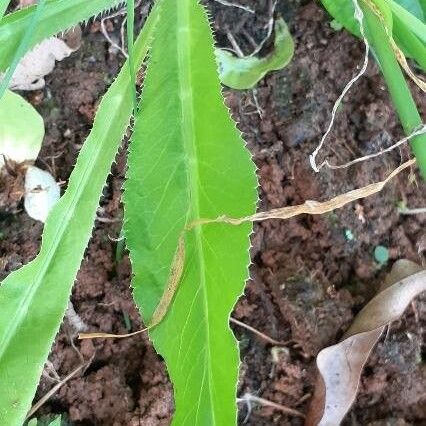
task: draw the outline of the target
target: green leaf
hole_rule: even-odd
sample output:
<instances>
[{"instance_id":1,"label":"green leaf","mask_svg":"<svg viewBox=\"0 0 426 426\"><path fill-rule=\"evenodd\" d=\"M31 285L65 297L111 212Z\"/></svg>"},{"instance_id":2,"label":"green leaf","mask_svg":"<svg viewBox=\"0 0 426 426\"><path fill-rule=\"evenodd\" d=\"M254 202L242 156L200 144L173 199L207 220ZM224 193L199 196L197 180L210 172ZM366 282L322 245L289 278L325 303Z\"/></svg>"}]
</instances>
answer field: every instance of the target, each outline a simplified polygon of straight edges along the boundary
<instances>
[{"instance_id":1,"label":"green leaf","mask_svg":"<svg viewBox=\"0 0 426 426\"><path fill-rule=\"evenodd\" d=\"M294 54L294 42L287 25L284 20L281 18L276 20L275 25L275 42L273 51L264 58L258 58L254 56L238 57L228 51L221 49L216 49L216 56L219 62L220 76L222 83L229 87L240 90L249 89L255 86L268 72L282 69L290 62Z\"/></svg>"},{"instance_id":2,"label":"green leaf","mask_svg":"<svg viewBox=\"0 0 426 426\"><path fill-rule=\"evenodd\" d=\"M353 34L360 37L359 26L354 17L354 7L351 0L346 0L337 2L333 0L321 0L322 3L331 16L339 23L345 27L349 31Z\"/></svg>"},{"instance_id":3,"label":"green leaf","mask_svg":"<svg viewBox=\"0 0 426 426\"><path fill-rule=\"evenodd\" d=\"M53 421L52 421L47 425L49 426L61 426L61 416L56 417Z\"/></svg>"},{"instance_id":4,"label":"green leaf","mask_svg":"<svg viewBox=\"0 0 426 426\"><path fill-rule=\"evenodd\" d=\"M389 4L392 11L394 15L398 18L405 28L406 31L414 34L422 43L426 43L426 25L423 20L419 19L419 16L411 13L403 7L398 4L395 1L389 0Z\"/></svg>"},{"instance_id":5,"label":"green leaf","mask_svg":"<svg viewBox=\"0 0 426 426\"><path fill-rule=\"evenodd\" d=\"M67 29L104 11L117 6L122 1L116 0L47 0L42 15L38 20L36 28L32 33L30 42L26 48L29 49L38 43L47 38ZM0 22L0 71L6 70L13 58L27 30L31 23L36 12L37 6L31 6L26 8L5 16Z\"/></svg>"},{"instance_id":6,"label":"green leaf","mask_svg":"<svg viewBox=\"0 0 426 426\"><path fill-rule=\"evenodd\" d=\"M21 163L25 161L35 161L41 148L44 135L44 123L42 118L32 105L27 102L24 98L8 90L0 100L0 169L3 164L3 155L8 159Z\"/></svg>"},{"instance_id":7,"label":"green leaf","mask_svg":"<svg viewBox=\"0 0 426 426\"><path fill-rule=\"evenodd\" d=\"M425 13L424 11L426 4L425 0L388 0L389 4L395 3L402 7L403 8L418 19L422 21L424 24L425 20Z\"/></svg>"},{"instance_id":8,"label":"green leaf","mask_svg":"<svg viewBox=\"0 0 426 426\"><path fill-rule=\"evenodd\" d=\"M359 24L354 17L354 6L352 0L320 0L328 12L350 32L360 38ZM388 4L387 5L387 0L374 0L374 2L381 12L389 28L392 28L392 14ZM363 0L358 0L361 5Z\"/></svg>"},{"instance_id":9,"label":"green leaf","mask_svg":"<svg viewBox=\"0 0 426 426\"><path fill-rule=\"evenodd\" d=\"M398 114L406 135L410 135L422 125L422 120L410 91L409 87L406 81L387 36L385 30L378 17L365 6L364 11L370 44L375 53L376 58L387 84L393 103ZM413 152L416 157L418 166L423 177L426 178L426 135L422 134L411 139L411 147Z\"/></svg>"},{"instance_id":10,"label":"green leaf","mask_svg":"<svg viewBox=\"0 0 426 426\"><path fill-rule=\"evenodd\" d=\"M392 30L394 39L407 57L414 58L422 69L426 71L426 26L422 20L424 15L421 9L420 4L417 0L400 0L396 1L390 0L374 0L385 18L388 25ZM336 2L332 0L322 0L322 2L330 14L348 30L360 38L359 26L354 17L354 7L351 0ZM360 4L363 4L362 0L359 0ZM368 27L366 31L368 34Z\"/></svg>"},{"instance_id":11,"label":"green leaf","mask_svg":"<svg viewBox=\"0 0 426 426\"><path fill-rule=\"evenodd\" d=\"M92 130L81 151L64 195L49 215L44 230L41 250L35 260L6 278L0 288L0 381L2 390L0 394L0 424L10 426L21 425L31 403L43 366L61 322L69 299L71 288L79 267L92 230L98 204L104 184L130 118L133 102L128 68L126 64L101 101ZM135 63L140 65L146 54L154 25L157 18L157 9L154 7L135 46Z\"/></svg>"},{"instance_id":12,"label":"green leaf","mask_svg":"<svg viewBox=\"0 0 426 426\"><path fill-rule=\"evenodd\" d=\"M52 417L48 418L42 418L40 419L34 418L28 421L27 426L61 426L62 421L61 416L58 416L51 420Z\"/></svg>"},{"instance_id":13,"label":"green leaf","mask_svg":"<svg viewBox=\"0 0 426 426\"><path fill-rule=\"evenodd\" d=\"M393 23L394 21L394 36L395 40L406 56L414 59L421 68L426 72L426 45L411 31L411 27L409 27L402 22L399 15L394 14ZM426 25L425 27L425 35L426 33Z\"/></svg>"},{"instance_id":14,"label":"green leaf","mask_svg":"<svg viewBox=\"0 0 426 426\"><path fill-rule=\"evenodd\" d=\"M0 22L3 17L5 13L10 2L10 0L0 0Z\"/></svg>"},{"instance_id":15,"label":"green leaf","mask_svg":"<svg viewBox=\"0 0 426 426\"><path fill-rule=\"evenodd\" d=\"M129 151L129 169L125 189L125 233L132 260L134 296L145 321L149 323L166 287L180 236L185 226L200 218L213 218L225 214L237 217L253 214L257 197L255 169L244 143L223 102L214 51L212 34L205 11L196 0L161 0L161 17L153 44L140 107ZM230 313L238 297L242 293L247 274L250 223L235 227L217 223L195 228L185 234L186 258L183 276L169 310L162 322L149 333L157 350L165 359L175 391L175 425L204 426L208 425L229 426L236 424L236 389L239 361L237 345L229 326Z\"/></svg>"}]
</instances>

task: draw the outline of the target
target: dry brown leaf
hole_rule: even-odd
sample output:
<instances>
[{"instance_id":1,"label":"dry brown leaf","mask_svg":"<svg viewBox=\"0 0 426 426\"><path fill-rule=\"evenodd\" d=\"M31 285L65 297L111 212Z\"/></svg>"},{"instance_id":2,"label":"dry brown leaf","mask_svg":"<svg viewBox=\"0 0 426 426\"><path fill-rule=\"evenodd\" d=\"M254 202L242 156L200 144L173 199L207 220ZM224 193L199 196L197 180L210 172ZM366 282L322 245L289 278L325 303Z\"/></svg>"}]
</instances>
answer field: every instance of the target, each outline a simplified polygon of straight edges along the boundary
<instances>
[{"instance_id":1,"label":"dry brown leaf","mask_svg":"<svg viewBox=\"0 0 426 426\"><path fill-rule=\"evenodd\" d=\"M145 332L153 328L159 324L167 313L167 312L172 301L181 278L184 269L185 255L185 245L184 236L183 232L179 239L177 249L172 264L168 283L157 307L153 315L149 326L141 330L131 333L119 335L99 332L97 333L80 333L78 337L81 340L99 338L125 338L137 335Z\"/></svg>"},{"instance_id":2,"label":"dry brown leaf","mask_svg":"<svg viewBox=\"0 0 426 426\"><path fill-rule=\"evenodd\" d=\"M241 218L233 218L226 216L221 216L215 219L203 219L190 223L184 231L188 231L197 226L205 225L213 223L226 223L234 225L238 225L245 222L251 222L262 221L270 219L286 219L303 214L320 215L342 207L352 202L369 196L378 193L385 187L387 183L405 169L415 164L415 160L413 159L402 164L396 169L383 181L374 183L348 192L335 197L333 199L323 202L312 201L308 200L304 204L276 209ZM160 302L148 327L132 333L120 335L100 332L101 333L83 333L79 335L79 339L108 338L125 338L143 333L159 324L167 313L169 307L178 286L185 262L184 232L179 239L178 245L171 269L169 280Z\"/></svg>"},{"instance_id":3,"label":"dry brown leaf","mask_svg":"<svg viewBox=\"0 0 426 426\"><path fill-rule=\"evenodd\" d=\"M406 260L400 260L394 264L393 268L381 290L364 308L357 316L354 322L340 343L322 350L317 357L317 365L319 374L314 395L305 425L310 426L334 426L339 425L355 400L362 370L373 348L379 339L386 326L400 317L410 303L417 295L426 290L426 271L414 263Z\"/></svg>"},{"instance_id":4,"label":"dry brown leaf","mask_svg":"<svg viewBox=\"0 0 426 426\"><path fill-rule=\"evenodd\" d=\"M37 90L43 88L45 85L44 77L53 71L56 61L60 61L69 56L73 51L65 42L55 37L53 37L43 41L24 56L19 63L10 82L10 88L13 90Z\"/></svg>"},{"instance_id":5,"label":"dry brown leaf","mask_svg":"<svg viewBox=\"0 0 426 426\"><path fill-rule=\"evenodd\" d=\"M214 223L226 223L234 225L238 225L248 222L259 222L271 219L287 219L304 214L317 215L321 215L343 207L350 203L370 196L378 193L395 177L402 171L415 164L416 160L412 159L402 164L391 173L385 180L370 184L364 187L352 190L323 202L308 200L303 204L273 209L268 211L256 213L255 215L239 218L234 218L226 216L221 216L215 219L201 219L190 224L187 228L188 231L196 226Z\"/></svg>"},{"instance_id":6,"label":"dry brown leaf","mask_svg":"<svg viewBox=\"0 0 426 426\"><path fill-rule=\"evenodd\" d=\"M69 56L80 47L81 39L81 31L80 27L75 27L64 34L63 39L56 37L52 37L43 41L27 53L20 61L11 79L9 87L13 90L24 90L28 91L42 89L45 85L44 77L52 72L55 66L56 61L60 61ZM3 75L0 72L0 81Z\"/></svg>"}]
</instances>

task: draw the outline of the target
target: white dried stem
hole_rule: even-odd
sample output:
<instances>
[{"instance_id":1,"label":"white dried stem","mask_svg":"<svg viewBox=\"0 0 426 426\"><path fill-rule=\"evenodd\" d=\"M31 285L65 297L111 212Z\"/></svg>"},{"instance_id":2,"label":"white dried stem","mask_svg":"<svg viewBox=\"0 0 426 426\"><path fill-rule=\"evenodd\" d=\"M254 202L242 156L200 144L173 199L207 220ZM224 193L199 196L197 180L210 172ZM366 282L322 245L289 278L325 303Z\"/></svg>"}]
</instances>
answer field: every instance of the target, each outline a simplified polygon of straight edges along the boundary
<instances>
[{"instance_id":1,"label":"white dried stem","mask_svg":"<svg viewBox=\"0 0 426 426\"><path fill-rule=\"evenodd\" d=\"M324 163L327 167L334 170L347 168L355 164L369 160L375 158L391 151L399 147L408 141L415 137L426 133L426 125L422 125L411 133L411 134L407 136L390 146L375 153L360 157L351 161L341 165L330 164L328 160L325 160Z\"/></svg>"},{"instance_id":2,"label":"white dried stem","mask_svg":"<svg viewBox=\"0 0 426 426\"><path fill-rule=\"evenodd\" d=\"M252 14L256 13L255 12L255 11L248 7L237 3L233 3L229 1L223 0L213 0L216 2L225 6L235 7L243 10Z\"/></svg>"},{"instance_id":3,"label":"white dried stem","mask_svg":"<svg viewBox=\"0 0 426 426\"><path fill-rule=\"evenodd\" d=\"M359 24L361 36L365 46L365 51L363 63L361 70L349 81L336 101L332 110L331 120L327 129L315 151L309 156L311 166L315 172L319 172L321 168L327 164L325 160L318 166L316 162L316 157L322 148L334 125L338 108L340 107L345 96L352 87L366 72L369 60L370 45L365 35L364 19L364 15L357 0L352 0L355 8L354 16Z\"/></svg>"}]
</instances>

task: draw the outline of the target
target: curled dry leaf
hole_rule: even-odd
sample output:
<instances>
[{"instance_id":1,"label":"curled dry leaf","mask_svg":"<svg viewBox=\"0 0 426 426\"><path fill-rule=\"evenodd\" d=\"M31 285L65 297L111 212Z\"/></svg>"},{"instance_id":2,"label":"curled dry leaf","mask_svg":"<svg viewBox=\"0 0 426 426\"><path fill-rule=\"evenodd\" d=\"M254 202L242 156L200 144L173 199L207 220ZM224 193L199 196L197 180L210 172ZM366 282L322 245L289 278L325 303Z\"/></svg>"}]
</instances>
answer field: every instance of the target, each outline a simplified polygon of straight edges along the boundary
<instances>
[{"instance_id":1,"label":"curled dry leaf","mask_svg":"<svg viewBox=\"0 0 426 426\"><path fill-rule=\"evenodd\" d=\"M80 47L81 37L81 29L77 27L66 32L62 38L52 37L45 40L36 46L22 58L17 66L10 83L11 90L24 90L28 91L42 89L45 85L44 77L52 72L55 66L56 61L60 61L69 56ZM0 80L2 75L0 73Z\"/></svg>"},{"instance_id":2,"label":"curled dry leaf","mask_svg":"<svg viewBox=\"0 0 426 426\"><path fill-rule=\"evenodd\" d=\"M400 317L409 304L417 295L426 290L426 271L414 263L406 260L396 262L381 290L365 307L357 316L354 322L340 343L322 350L317 357L317 365L319 374L314 395L305 425L310 426L334 426L339 425L355 400L362 370L368 358L371 351L377 342L386 326Z\"/></svg>"},{"instance_id":3,"label":"curled dry leaf","mask_svg":"<svg viewBox=\"0 0 426 426\"><path fill-rule=\"evenodd\" d=\"M67 46L65 42L55 37L52 37L42 42L24 56L18 65L11 80L10 87L13 90L37 90L43 88L45 85L44 77L53 71L56 61L60 61L69 56L73 50Z\"/></svg>"},{"instance_id":4,"label":"curled dry leaf","mask_svg":"<svg viewBox=\"0 0 426 426\"><path fill-rule=\"evenodd\" d=\"M317 215L321 215L343 207L353 202L370 196L378 193L394 178L405 169L414 165L417 161L413 159L402 164L397 168L382 181L370 184L361 188L355 189L339 195L329 200L322 202L311 200L307 200L302 204L294 206L288 206L257 213L253 215L239 218L235 218L223 215L215 219L201 219L193 222L187 226L187 230L190 230L197 226L212 223L226 223L234 225L238 225L248 222L259 222L272 219L280 219L284 220L304 214Z\"/></svg>"},{"instance_id":5,"label":"curled dry leaf","mask_svg":"<svg viewBox=\"0 0 426 426\"><path fill-rule=\"evenodd\" d=\"M308 214L317 215L326 213L342 207L356 200L370 196L381 191L387 183L402 171L415 163L415 160L410 160L401 165L396 169L383 181L371 184L348 192L337 196L330 200L323 202L308 200L304 204L275 209L240 218L233 218L226 216L220 216L215 219L199 219L189 224L184 230L186 232L190 231L197 226L215 223L225 223L233 225L239 225L246 222L255 222L273 219L288 219L303 214ZM139 331L132 333L119 335L107 333L98 333L80 334L78 339L109 338L125 338L143 333L161 323L177 290L185 262L185 249L183 235L181 234L178 241L178 244L172 264L171 272L166 287L149 326Z\"/></svg>"},{"instance_id":6,"label":"curled dry leaf","mask_svg":"<svg viewBox=\"0 0 426 426\"><path fill-rule=\"evenodd\" d=\"M268 72L279 70L288 65L294 54L294 42L286 23L281 17L275 23L275 39L274 48L270 54L265 57L261 58L254 56L249 56L239 57L228 51L221 49L217 49L215 53L218 61L221 81L226 86L239 90L243 90L253 88Z\"/></svg>"}]
</instances>

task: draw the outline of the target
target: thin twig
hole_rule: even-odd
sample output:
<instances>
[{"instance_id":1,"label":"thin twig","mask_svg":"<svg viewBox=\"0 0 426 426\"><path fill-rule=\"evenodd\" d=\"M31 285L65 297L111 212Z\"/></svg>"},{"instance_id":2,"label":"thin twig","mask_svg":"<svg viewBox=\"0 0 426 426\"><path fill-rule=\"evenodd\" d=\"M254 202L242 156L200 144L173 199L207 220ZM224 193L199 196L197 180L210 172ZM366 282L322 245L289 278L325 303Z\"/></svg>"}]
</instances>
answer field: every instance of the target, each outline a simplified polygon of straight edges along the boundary
<instances>
[{"instance_id":1,"label":"thin twig","mask_svg":"<svg viewBox=\"0 0 426 426\"><path fill-rule=\"evenodd\" d=\"M227 33L227 37L229 41L233 47L233 49L239 58L243 58L244 56L244 54L241 49L234 37L232 33L229 30Z\"/></svg>"},{"instance_id":2,"label":"thin twig","mask_svg":"<svg viewBox=\"0 0 426 426\"><path fill-rule=\"evenodd\" d=\"M257 96L257 91L254 87L254 89L252 89L252 93L256 109L258 114L261 120L262 118L263 120L263 115L264 111L260 106Z\"/></svg>"},{"instance_id":3,"label":"thin twig","mask_svg":"<svg viewBox=\"0 0 426 426\"><path fill-rule=\"evenodd\" d=\"M312 394L310 393L308 393L303 396L296 402L295 406L299 406L303 404L304 402L312 397Z\"/></svg>"},{"instance_id":4,"label":"thin twig","mask_svg":"<svg viewBox=\"0 0 426 426\"><path fill-rule=\"evenodd\" d=\"M147 331L151 328L147 327L145 328L131 333L121 334L115 334L99 332L91 333L81 333L77 336L79 340L92 339L104 338L105 339L122 339L131 337L139 335L147 332Z\"/></svg>"},{"instance_id":5,"label":"thin twig","mask_svg":"<svg viewBox=\"0 0 426 426\"><path fill-rule=\"evenodd\" d=\"M271 36L273 31L275 19L274 21L274 15L277 3L278 0L274 0L271 7L270 13L270 17L268 21L267 28L267 33L266 35L249 56L254 56L258 53L259 53L267 41Z\"/></svg>"},{"instance_id":6,"label":"thin twig","mask_svg":"<svg viewBox=\"0 0 426 426\"><path fill-rule=\"evenodd\" d=\"M250 408L252 402L257 403L264 406L268 406L276 409L288 415L297 416L295 417L305 418L305 416L302 412L274 402L268 400L248 393L247 393L241 398L237 398L237 402L242 403L246 403Z\"/></svg>"},{"instance_id":7,"label":"thin twig","mask_svg":"<svg viewBox=\"0 0 426 426\"><path fill-rule=\"evenodd\" d=\"M91 360L88 362L90 363L82 364L69 374L62 380L58 383L48 392L31 408L26 417L26 421L28 419L43 405L65 384L79 373L85 367L90 364Z\"/></svg>"},{"instance_id":8,"label":"thin twig","mask_svg":"<svg viewBox=\"0 0 426 426\"><path fill-rule=\"evenodd\" d=\"M229 321L233 323L248 330L257 335L267 342L273 345L278 346L284 346L288 343L286 342L281 342L274 339L253 327L242 322L232 317L231 317Z\"/></svg>"},{"instance_id":9,"label":"thin twig","mask_svg":"<svg viewBox=\"0 0 426 426\"><path fill-rule=\"evenodd\" d=\"M233 3L226 0L213 0L216 2L225 6L234 7L241 9L252 14L255 14L255 11L249 7L237 3Z\"/></svg>"},{"instance_id":10,"label":"thin twig","mask_svg":"<svg viewBox=\"0 0 426 426\"><path fill-rule=\"evenodd\" d=\"M426 214L426 207L424 208L416 208L412 209L406 208L402 208L398 210L400 215L413 215L422 214Z\"/></svg>"},{"instance_id":11,"label":"thin twig","mask_svg":"<svg viewBox=\"0 0 426 426\"><path fill-rule=\"evenodd\" d=\"M121 52L125 58L128 58L128 55L125 49L124 44L124 26L127 18L124 19L122 23L120 32L121 34L121 42L122 46L118 45L109 35L106 29L105 25L105 21L119 16L125 15L127 11L127 8L122 8L116 12L101 19L100 23L101 25L101 31L104 36L111 46L115 48ZM141 0L136 2L135 7L136 9L141 4Z\"/></svg>"},{"instance_id":12,"label":"thin twig","mask_svg":"<svg viewBox=\"0 0 426 426\"><path fill-rule=\"evenodd\" d=\"M126 59L128 58L128 54L127 53L124 49L124 45L122 46L118 45L109 35L105 27L105 22L107 19L111 19L112 17L121 15L120 11L113 15L103 18L100 23L101 25L101 31L103 35L106 39L111 45L113 47L120 51Z\"/></svg>"}]
</instances>

